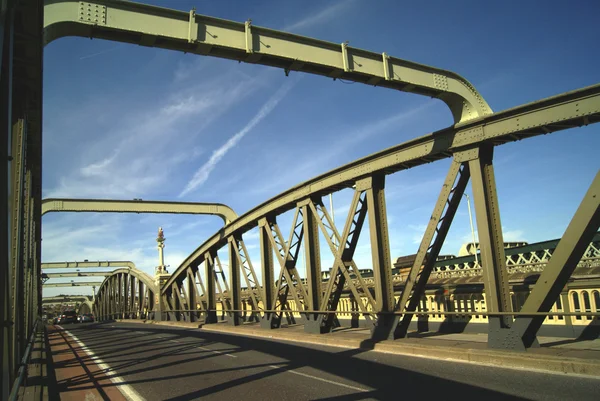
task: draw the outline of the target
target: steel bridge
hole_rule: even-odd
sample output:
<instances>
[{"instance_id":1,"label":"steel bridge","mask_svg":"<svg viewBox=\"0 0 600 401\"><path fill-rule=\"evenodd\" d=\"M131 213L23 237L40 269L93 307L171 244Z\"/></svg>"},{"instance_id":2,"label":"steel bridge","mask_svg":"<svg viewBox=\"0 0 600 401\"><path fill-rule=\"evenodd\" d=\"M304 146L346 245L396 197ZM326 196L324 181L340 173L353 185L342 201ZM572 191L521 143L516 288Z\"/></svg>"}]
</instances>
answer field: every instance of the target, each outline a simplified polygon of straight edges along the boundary
<instances>
[{"instance_id":1,"label":"steel bridge","mask_svg":"<svg viewBox=\"0 0 600 401\"><path fill-rule=\"evenodd\" d=\"M48 210L66 210L80 200L52 200L45 204L41 197L42 157L42 48L53 40L68 36L97 38L263 65L346 80L436 98L447 104L455 124L344 165L291 188L237 217L224 207L210 212L221 215L227 224L190 254L160 289L146 277L129 269L116 270L100 285L95 306L103 316L139 317L152 310L154 319L183 319L186 305L200 305L205 323L216 322L217 293L225 303L228 320L233 326L242 323L242 280L256 316L267 329L279 329L283 316L296 313L308 332L327 333L335 326L344 288L358 300L359 313L371 329L373 340L403 338L423 296L467 183L471 180L480 242L480 269L486 300L490 348L525 349L535 345L537 332L598 231L600 220L600 174L596 175L573 218L519 310L513 310L494 172L494 149L503 144L600 122L600 85L591 86L495 113L472 84L456 73L373 52L256 26L249 21L239 23L196 14L118 0L75 1L71 0L8 0L1 2L2 56L0 83L3 156L9 163L2 163L2 232L0 254L7 255L0 266L1 308L2 398L9 392L42 308L41 215ZM452 161L417 253L396 300L394 290L385 199L386 176L447 158ZM345 224L336 227L321 198L342 189L355 191ZM372 254L372 276L368 285L353 259L360 234L369 235ZM244 234L255 227L260 233L262 283L258 279L244 242ZM329 250L335 259L329 278L322 284L321 246ZM277 217L290 210L294 213L293 228L288 238L283 237ZM300 277L296 266L303 243L307 277ZM219 254L224 249L228 255L228 280L224 282ZM368 221L369 233L363 233L364 222ZM320 245L319 232L324 235L326 242ZM140 208L133 207L123 211L140 212ZM104 210L116 210L109 204Z\"/></svg>"}]
</instances>

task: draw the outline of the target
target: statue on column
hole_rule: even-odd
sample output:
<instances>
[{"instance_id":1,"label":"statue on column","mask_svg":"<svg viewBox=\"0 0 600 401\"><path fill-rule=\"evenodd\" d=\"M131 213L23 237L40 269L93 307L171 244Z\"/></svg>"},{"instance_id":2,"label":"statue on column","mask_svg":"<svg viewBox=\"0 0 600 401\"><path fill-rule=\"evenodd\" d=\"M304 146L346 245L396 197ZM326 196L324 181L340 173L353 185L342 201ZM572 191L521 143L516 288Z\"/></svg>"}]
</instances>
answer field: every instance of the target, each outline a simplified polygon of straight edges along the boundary
<instances>
[{"instance_id":1,"label":"statue on column","mask_svg":"<svg viewBox=\"0 0 600 401\"><path fill-rule=\"evenodd\" d=\"M167 274L166 265L165 267L164 260L164 252L163 250L165 245L164 243L166 238L164 237L164 233L162 227L159 227L158 231L158 235L156 239L157 243L158 243L157 246L159 254L159 264L156 269L157 274Z\"/></svg>"}]
</instances>

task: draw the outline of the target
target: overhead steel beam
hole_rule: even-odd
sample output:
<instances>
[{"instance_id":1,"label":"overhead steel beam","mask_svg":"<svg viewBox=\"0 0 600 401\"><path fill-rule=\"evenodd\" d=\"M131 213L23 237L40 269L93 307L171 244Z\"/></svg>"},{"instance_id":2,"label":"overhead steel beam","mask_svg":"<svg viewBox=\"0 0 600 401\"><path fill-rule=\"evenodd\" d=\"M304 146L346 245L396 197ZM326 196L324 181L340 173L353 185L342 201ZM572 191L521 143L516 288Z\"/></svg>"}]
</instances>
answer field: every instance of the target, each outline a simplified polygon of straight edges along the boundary
<instances>
[{"instance_id":1,"label":"overhead steel beam","mask_svg":"<svg viewBox=\"0 0 600 401\"><path fill-rule=\"evenodd\" d=\"M225 245L227 237L236 232L244 232L257 226L259 219L265 216L281 214L294 208L299 201L309 196L322 196L346 187L351 187L358 179L380 172L387 174L450 157L456 152L488 142L498 145L526 138L584 125L600 122L600 85L592 86L523 105L479 119L459 128L451 127L417 138L357 160L297 185L249 211L211 237L184 260L166 284L170 285L190 265L201 258L207 250Z\"/></svg>"},{"instance_id":2,"label":"overhead steel beam","mask_svg":"<svg viewBox=\"0 0 600 401\"><path fill-rule=\"evenodd\" d=\"M106 283L111 277L114 277L120 274L128 274L132 275L144 283L151 291L156 292L158 289L152 277L146 273L140 270L136 269L132 269L120 268L121 269L116 269L111 272L111 275L106 278L102 283Z\"/></svg>"},{"instance_id":3,"label":"overhead steel beam","mask_svg":"<svg viewBox=\"0 0 600 401\"><path fill-rule=\"evenodd\" d=\"M79 262L75 261L71 262L56 262L42 263L41 266L42 269L54 269L77 268L90 268L105 267L110 268L121 267L125 267L133 269L137 269L134 263L130 261L95 261L91 262L86 260L87 261Z\"/></svg>"},{"instance_id":4,"label":"overhead steel beam","mask_svg":"<svg viewBox=\"0 0 600 401\"><path fill-rule=\"evenodd\" d=\"M70 282L66 283L44 283L43 286L46 287L79 287L83 286L92 287L98 287L103 283L101 282Z\"/></svg>"},{"instance_id":5,"label":"overhead steel beam","mask_svg":"<svg viewBox=\"0 0 600 401\"><path fill-rule=\"evenodd\" d=\"M103 212L126 213L148 213L171 214L187 214L216 215L222 218L226 225L237 218L237 214L229 207L223 204L215 203L201 203L158 201L130 200L75 199L61 199L52 198L42 200L42 215L51 212Z\"/></svg>"},{"instance_id":6,"label":"overhead steel beam","mask_svg":"<svg viewBox=\"0 0 600 401\"><path fill-rule=\"evenodd\" d=\"M42 277L52 278L73 277L105 277L111 274L111 272L106 271L108 272L79 272L57 273L43 273Z\"/></svg>"},{"instance_id":7,"label":"overhead steel beam","mask_svg":"<svg viewBox=\"0 0 600 401\"><path fill-rule=\"evenodd\" d=\"M72 295L74 296L54 297L46 297L42 298L42 303L55 303L68 302L74 300L76 300L91 301L90 297L83 295Z\"/></svg>"},{"instance_id":8,"label":"overhead steel beam","mask_svg":"<svg viewBox=\"0 0 600 401\"><path fill-rule=\"evenodd\" d=\"M456 73L389 56L385 53L379 53L353 48L346 43L338 44L252 25L250 20L244 23L235 22L196 14L194 10L187 12L119 0L96 0L92 2L83 2L72 0L46 0L44 11L44 44L61 37L74 36L111 40L236 60L281 68L287 74L291 71L297 71L353 81L438 98L446 103L452 113L455 123L461 123L493 113L483 98L468 81Z\"/></svg>"}]
</instances>

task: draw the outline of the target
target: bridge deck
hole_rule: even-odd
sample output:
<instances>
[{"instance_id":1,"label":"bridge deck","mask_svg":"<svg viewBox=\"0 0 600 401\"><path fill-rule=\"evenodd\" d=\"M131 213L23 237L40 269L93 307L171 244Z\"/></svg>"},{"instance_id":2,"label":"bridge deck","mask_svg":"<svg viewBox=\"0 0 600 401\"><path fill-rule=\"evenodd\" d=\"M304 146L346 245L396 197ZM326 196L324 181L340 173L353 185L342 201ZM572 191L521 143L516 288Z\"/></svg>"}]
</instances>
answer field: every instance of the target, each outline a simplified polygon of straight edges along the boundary
<instances>
[{"instance_id":1,"label":"bridge deck","mask_svg":"<svg viewBox=\"0 0 600 401\"><path fill-rule=\"evenodd\" d=\"M99 324L80 324L50 327L51 345L59 392L55 399L91 399L123 399L117 390L128 393L129 399L139 400L178 399L320 399L357 398L396 399L421 393L426 399L459 392L467 398L506 399L595 399L599 379L562 373L570 369L599 375L600 371L600 341L575 341L567 343L562 339L543 338L541 348L521 353L489 350L485 346L485 335L445 335L433 337L412 337L400 342L385 341L374 347L386 353L370 351L368 331L360 329L345 329L321 336L304 333L298 326L286 327L276 331L261 330L253 325L233 327L222 324L206 326L199 330L190 323L152 324L111 322ZM402 355L410 348L412 354L418 354L417 349L429 349L428 359ZM456 355L469 355L478 364L454 362L452 352ZM554 370L555 374L533 372L537 369ZM523 370L503 369L502 366L519 366Z\"/></svg>"}]
</instances>

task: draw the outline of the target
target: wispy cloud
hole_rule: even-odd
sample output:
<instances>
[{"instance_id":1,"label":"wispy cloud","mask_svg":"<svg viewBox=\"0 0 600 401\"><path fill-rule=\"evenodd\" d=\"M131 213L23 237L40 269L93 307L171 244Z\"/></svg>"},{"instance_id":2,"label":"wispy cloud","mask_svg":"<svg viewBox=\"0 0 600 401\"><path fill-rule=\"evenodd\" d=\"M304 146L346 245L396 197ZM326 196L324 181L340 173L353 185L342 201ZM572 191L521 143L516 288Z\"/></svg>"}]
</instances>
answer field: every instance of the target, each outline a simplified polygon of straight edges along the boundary
<instances>
[{"instance_id":1,"label":"wispy cloud","mask_svg":"<svg viewBox=\"0 0 600 401\"><path fill-rule=\"evenodd\" d=\"M166 99L142 104L136 110L126 109L115 112L112 117L117 128L105 133L90 131L91 140L84 148L73 150L83 162L70 168L70 173L54 178L52 186L44 188L44 197L83 197L122 198L142 196L166 183L174 169L204 153L204 149L197 147L197 138L203 130L219 118L235 104L253 92L259 85L264 76L251 77L225 71L218 79L202 82L183 88L172 85L161 94Z\"/></svg>"},{"instance_id":2,"label":"wispy cloud","mask_svg":"<svg viewBox=\"0 0 600 401\"><path fill-rule=\"evenodd\" d=\"M292 168L280 173L271 180L259 180L250 191L254 194L262 195L269 194L273 195L288 188L290 182L296 183L305 180L339 166L339 156L348 155L350 150L366 140L372 140L376 136L388 133L393 130L397 132L403 125L410 122L434 105L435 101L431 100L410 109L397 113L385 118L367 122L356 128L349 127L340 131L344 133L343 141L337 142L335 146L321 148L318 154L311 153L302 158L303 154L294 154L295 162Z\"/></svg>"},{"instance_id":3,"label":"wispy cloud","mask_svg":"<svg viewBox=\"0 0 600 401\"><path fill-rule=\"evenodd\" d=\"M208 161L198 169L179 196L181 198L194 190L206 182L214 168L227 153L230 150L238 144L241 139L255 127L266 117L270 114L273 110L283 99L297 80L290 80L282 85L261 108L258 112L242 129L229 139L226 143L216 150L213 153Z\"/></svg>"},{"instance_id":4,"label":"wispy cloud","mask_svg":"<svg viewBox=\"0 0 600 401\"><path fill-rule=\"evenodd\" d=\"M340 1L330 6L323 9L318 12L308 16L296 22L286 26L281 29L287 31L295 31L326 22L331 20L337 16L343 10L356 1L354 0L348 0L344 1Z\"/></svg>"}]
</instances>

